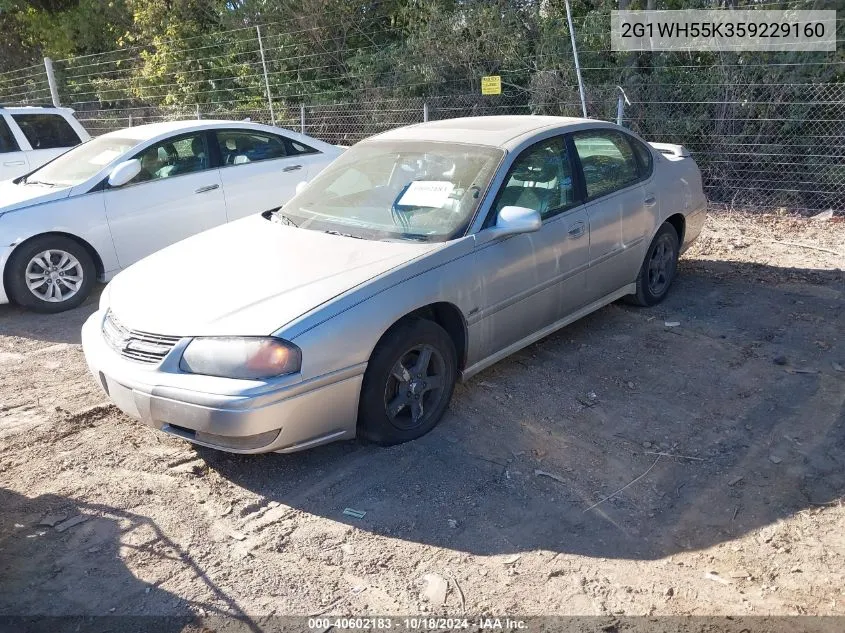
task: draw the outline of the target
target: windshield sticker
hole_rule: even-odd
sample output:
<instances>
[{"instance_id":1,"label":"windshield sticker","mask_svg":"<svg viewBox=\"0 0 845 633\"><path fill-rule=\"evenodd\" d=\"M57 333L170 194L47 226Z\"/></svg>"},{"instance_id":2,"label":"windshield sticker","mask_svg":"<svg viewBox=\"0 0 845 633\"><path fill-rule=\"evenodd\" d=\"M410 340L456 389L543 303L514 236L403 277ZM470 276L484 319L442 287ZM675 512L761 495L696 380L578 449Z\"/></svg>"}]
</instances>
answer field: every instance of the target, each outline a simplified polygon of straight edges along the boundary
<instances>
[{"instance_id":1,"label":"windshield sticker","mask_svg":"<svg viewBox=\"0 0 845 633\"><path fill-rule=\"evenodd\" d=\"M101 152L89 160L89 163L93 165L98 165L102 166L107 164L116 158L121 155L122 152L118 150L108 149Z\"/></svg>"},{"instance_id":2,"label":"windshield sticker","mask_svg":"<svg viewBox=\"0 0 845 633\"><path fill-rule=\"evenodd\" d=\"M397 204L401 206L422 207L440 208L445 205L455 186L452 182L446 181L412 181L400 199Z\"/></svg>"}]
</instances>

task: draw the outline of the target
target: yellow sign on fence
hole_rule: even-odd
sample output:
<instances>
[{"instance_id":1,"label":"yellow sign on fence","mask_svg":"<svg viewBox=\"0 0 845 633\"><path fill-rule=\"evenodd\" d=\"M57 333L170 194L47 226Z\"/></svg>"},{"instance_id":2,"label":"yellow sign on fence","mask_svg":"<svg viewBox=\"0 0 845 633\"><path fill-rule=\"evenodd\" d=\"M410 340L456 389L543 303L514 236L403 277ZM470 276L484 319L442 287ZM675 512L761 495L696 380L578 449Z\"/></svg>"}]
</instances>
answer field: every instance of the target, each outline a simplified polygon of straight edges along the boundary
<instances>
[{"instance_id":1,"label":"yellow sign on fence","mask_svg":"<svg viewBox=\"0 0 845 633\"><path fill-rule=\"evenodd\" d=\"M483 95L498 95L502 93L501 82L501 77L497 75L495 76L485 76L481 78L481 91Z\"/></svg>"}]
</instances>

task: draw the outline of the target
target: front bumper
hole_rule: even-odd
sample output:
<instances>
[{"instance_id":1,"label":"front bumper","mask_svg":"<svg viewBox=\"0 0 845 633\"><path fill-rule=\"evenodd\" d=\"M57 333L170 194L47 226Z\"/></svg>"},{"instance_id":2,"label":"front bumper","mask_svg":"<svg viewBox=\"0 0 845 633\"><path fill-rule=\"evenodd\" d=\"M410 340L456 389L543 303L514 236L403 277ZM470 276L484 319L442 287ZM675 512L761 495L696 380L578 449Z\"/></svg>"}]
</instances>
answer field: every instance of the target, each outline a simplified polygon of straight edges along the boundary
<instances>
[{"instance_id":1,"label":"front bumper","mask_svg":"<svg viewBox=\"0 0 845 633\"><path fill-rule=\"evenodd\" d=\"M86 321L82 329L83 350L91 373L115 405L128 415L151 427L198 444L237 453L294 452L332 441L355 437L358 401L365 365L360 365L305 381L257 388L255 382L205 377L174 371L162 371L158 365L147 365L124 358L110 347L103 338L102 327L105 311L100 309ZM204 381L209 387L225 385L224 393L203 389ZM180 353L178 344L170 353Z\"/></svg>"}]
</instances>

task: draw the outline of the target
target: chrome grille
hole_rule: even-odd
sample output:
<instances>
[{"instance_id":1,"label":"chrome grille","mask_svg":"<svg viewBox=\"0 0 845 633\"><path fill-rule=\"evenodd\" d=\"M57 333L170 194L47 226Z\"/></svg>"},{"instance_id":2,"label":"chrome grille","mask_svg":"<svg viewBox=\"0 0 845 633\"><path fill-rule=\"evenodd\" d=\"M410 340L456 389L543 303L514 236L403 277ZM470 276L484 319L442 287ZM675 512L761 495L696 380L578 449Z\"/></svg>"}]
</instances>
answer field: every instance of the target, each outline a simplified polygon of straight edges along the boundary
<instances>
[{"instance_id":1,"label":"chrome grille","mask_svg":"<svg viewBox=\"0 0 845 633\"><path fill-rule=\"evenodd\" d=\"M153 364L160 362L182 337L175 336L166 336L128 329L120 323L110 309L106 315L103 326L103 335L109 346L125 358L142 363Z\"/></svg>"}]
</instances>

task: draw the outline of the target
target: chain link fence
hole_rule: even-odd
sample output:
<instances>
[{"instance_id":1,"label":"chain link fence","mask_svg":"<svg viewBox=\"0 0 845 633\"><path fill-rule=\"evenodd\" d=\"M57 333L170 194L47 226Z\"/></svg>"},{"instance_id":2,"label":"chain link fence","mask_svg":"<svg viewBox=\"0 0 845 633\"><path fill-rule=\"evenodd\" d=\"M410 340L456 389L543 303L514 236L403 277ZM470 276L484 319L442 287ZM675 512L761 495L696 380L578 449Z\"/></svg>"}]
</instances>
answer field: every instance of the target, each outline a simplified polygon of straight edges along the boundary
<instances>
[{"instance_id":1,"label":"chain link fence","mask_svg":"<svg viewBox=\"0 0 845 633\"><path fill-rule=\"evenodd\" d=\"M535 54L510 68L494 60L447 61L430 62L427 57L436 57L437 42L423 42L419 59L408 60L406 70L379 67L380 46L291 48L290 40L302 32L278 24L232 30L180 42L177 52L150 45L54 62L56 87L61 104L75 109L78 120L94 135L136 125L187 118L249 120L280 125L336 144L350 145L366 137L401 125L462 116L517 114L583 115L567 29L535 49ZM710 203L746 210L845 211L845 57L840 53L768 54L753 64L732 54L720 55L717 62L698 60L693 54L626 58L609 51L606 23L581 22L576 28L590 118L615 121L622 87L626 96L622 124L650 141L685 144L700 167ZM50 82L42 65L0 73L0 103L43 104L51 102ZM503 94L480 95L480 76L494 73L502 76Z\"/></svg>"}]
</instances>

